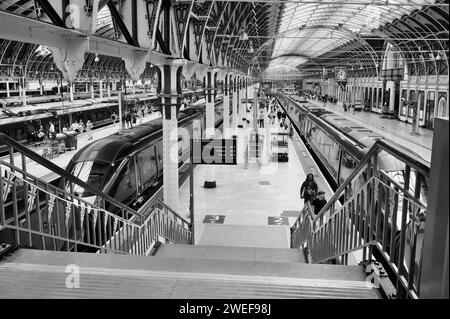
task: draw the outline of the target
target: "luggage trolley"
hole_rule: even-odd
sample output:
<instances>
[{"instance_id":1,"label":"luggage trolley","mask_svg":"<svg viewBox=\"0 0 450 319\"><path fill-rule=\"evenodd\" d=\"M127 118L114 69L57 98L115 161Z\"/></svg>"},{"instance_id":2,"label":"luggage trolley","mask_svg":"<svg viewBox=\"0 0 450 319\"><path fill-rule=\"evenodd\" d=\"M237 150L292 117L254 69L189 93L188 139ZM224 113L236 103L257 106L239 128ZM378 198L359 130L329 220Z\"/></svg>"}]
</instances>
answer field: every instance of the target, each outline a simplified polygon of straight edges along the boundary
<instances>
[{"instance_id":1,"label":"luggage trolley","mask_svg":"<svg viewBox=\"0 0 450 319\"><path fill-rule=\"evenodd\" d=\"M288 143L289 133L283 133L285 132L281 133L272 133L271 136L271 149L272 161L276 160L279 162L287 162L289 157L288 156Z\"/></svg>"}]
</instances>

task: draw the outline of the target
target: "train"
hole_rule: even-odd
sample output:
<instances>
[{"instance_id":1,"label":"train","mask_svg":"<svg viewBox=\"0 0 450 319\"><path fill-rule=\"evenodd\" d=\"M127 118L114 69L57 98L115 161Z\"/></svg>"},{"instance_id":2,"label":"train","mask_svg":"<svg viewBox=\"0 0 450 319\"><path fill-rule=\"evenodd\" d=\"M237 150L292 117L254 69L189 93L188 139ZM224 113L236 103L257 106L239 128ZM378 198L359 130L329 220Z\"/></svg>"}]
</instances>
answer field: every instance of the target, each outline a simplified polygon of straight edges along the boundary
<instances>
[{"instance_id":1,"label":"train","mask_svg":"<svg viewBox=\"0 0 450 319\"><path fill-rule=\"evenodd\" d=\"M278 92L277 97L278 102L286 111L291 120L295 125L300 137L316 161L332 189L335 190L343 184L377 140L385 138L365 127L361 126L326 109L315 106L310 103L299 103L300 98L295 95ZM405 250L405 259L403 265L405 271L408 263L406 256L410 256L416 244L412 242L413 238L409 237L415 224L410 217L410 207L407 208L406 227L402 230L402 213L404 204L401 200L394 204L397 209L397 216L394 233L395 242L391 244L395 247L393 260L397 260L400 242L400 237L403 231L407 239ZM404 163L386 152L381 152L378 157L377 164L387 175L392 182L402 187L406 183L405 179L406 173ZM422 179L419 190L415 189L418 173L411 169L409 187L411 195L419 192L418 201L426 207L428 188L427 181ZM350 184L351 193L347 195L346 199L367 183L367 177L364 173L358 175ZM375 202L375 212L381 212L380 220L384 220L387 209L386 194L381 193L380 202ZM410 150L398 145L398 151L420 159L419 155ZM424 218L419 221L420 240L423 240ZM379 260L383 261L382 252L374 250L374 256ZM386 231L390 238L392 230L389 226ZM416 253L416 266L419 267L419 257ZM389 270L390 264L384 264L385 268ZM396 276L390 272L391 280ZM345 200L342 195L340 199L341 203ZM388 214L388 219L393 217ZM357 218L355 224L359 223ZM383 176L379 177L384 180Z\"/></svg>"},{"instance_id":2,"label":"train","mask_svg":"<svg viewBox=\"0 0 450 319\"><path fill-rule=\"evenodd\" d=\"M163 170L162 119L160 118L136 126L93 142L82 148L75 154L66 167L66 171L99 190L109 195L127 206L137 210L157 193L161 189L163 181ZM65 231L64 218L52 219L52 226L47 223L46 195L38 193L40 212L37 214L35 210L30 212L32 230L40 224L44 227L43 231L58 234L63 237L79 238L88 232L81 232L80 214L76 210L74 214L75 222L70 222L69 234ZM178 127L192 133L192 122L196 119L200 120L201 132L205 132L205 103L178 112ZM179 165L180 179L184 179L188 176L184 165L189 157L189 149L190 145L188 136L180 134L179 139ZM59 179L59 189L70 189L77 196L91 203L98 203L96 195L78 187L74 184L64 183L64 179ZM56 250L73 250L74 246L66 247L66 243L48 238L45 243L45 247L52 247ZM222 100L216 102L215 113L215 125L218 129L222 124ZM4 229L0 234L0 239L5 242L13 241L14 233ZM117 207L107 203L105 209L124 218L123 212L119 212ZM12 199L10 194L7 201L6 215L12 215L13 205L10 205ZM77 251L94 251L89 246L77 245ZM42 242L38 240L33 240L33 247L41 248ZM18 199L19 210L23 210L26 206L19 206L25 201ZM17 194L23 194L23 188L18 184ZM102 239L109 238L113 234L103 234ZM90 231L95 230L91 220ZM58 211L64 211L64 207L60 207ZM106 243L95 242L100 246ZM26 221L25 214L21 223ZM21 242L28 242L25 237Z\"/></svg>"}]
</instances>

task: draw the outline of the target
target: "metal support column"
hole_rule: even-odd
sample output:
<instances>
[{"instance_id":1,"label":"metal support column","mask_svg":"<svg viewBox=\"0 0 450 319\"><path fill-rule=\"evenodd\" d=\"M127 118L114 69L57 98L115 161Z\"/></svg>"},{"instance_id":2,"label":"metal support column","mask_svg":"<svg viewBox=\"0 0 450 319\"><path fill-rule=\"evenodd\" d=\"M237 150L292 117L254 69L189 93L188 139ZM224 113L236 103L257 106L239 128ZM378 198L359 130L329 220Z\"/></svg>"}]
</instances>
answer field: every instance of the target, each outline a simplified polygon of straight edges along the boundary
<instances>
[{"instance_id":1,"label":"metal support column","mask_svg":"<svg viewBox=\"0 0 450 319\"><path fill-rule=\"evenodd\" d=\"M231 134L230 133L229 121L230 101L230 75L226 74L224 79L223 92L223 134L225 138L230 138Z\"/></svg>"},{"instance_id":2,"label":"metal support column","mask_svg":"<svg viewBox=\"0 0 450 319\"><path fill-rule=\"evenodd\" d=\"M206 104L206 139L214 139L215 122L214 118L215 112L215 87L216 83L215 79L215 75L212 71L208 70L206 73L205 94ZM206 178L204 184L204 188L215 188L216 186L215 171L214 166L210 165L207 167L207 171Z\"/></svg>"},{"instance_id":3,"label":"metal support column","mask_svg":"<svg viewBox=\"0 0 450 319\"><path fill-rule=\"evenodd\" d=\"M99 97L102 98L103 98L103 81L100 80L99 83Z\"/></svg>"},{"instance_id":4,"label":"metal support column","mask_svg":"<svg viewBox=\"0 0 450 319\"><path fill-rule=\"evenodd\" d=\"M242 125L242 127L245 127L246 119L246 114L245 105L246 104L242 103L242 99L244 99L244 95L245 85L243 77L240 81L240 86L238 98L239 99L240 115L239 115Z\"/></svg>"},{"instance_id":5,"label":"metal support column","mask_svg":"<svg viewBox=\"0 0 450 319\"><path fill-rule=\"evenodd\" d=\"M70 83L68 83L69 88L70 90L69 94L70 102L73 102L74 98L74 83L72 82Z\"/></svg>"},{"instance_id":6,"label":"metal support column","mask_svg":"<svg viewBox=\"0 0 450 319\"><path fill-rule=\"evenodd\" d=\"M160 92L157 93L162 106L163 130L163 185L164 203L176 212L179 212L178 205L179 192L178 157L178 124L177 119L180 106L180 98L182 93L181 88L181 75L182 65L181 61L175 60L168 64L160 66L161 74L161 79Z\"/></svg>"},{"instance_id":7,"label":"metal support column","mask_svg":"<svg viewBox=\"0 0 450 319\"><path fill-rule=\"evenodd\" d=\"M233 134L237 134L238 119L237 97L237 76L234 76L233 78L232 85L233 89L232 106L232 128Z\"/></svg>"},{"instance_id":8,"label":"metal support column","mask_svg":"<svg viewBox=\"0 0 450 319\"><path fill-rule=\"evenodd\" d=\"M90 88L91 94L91 99L94 99L94 81L95 80L91 79L91 90Z\"/></svg>"}]
</instances>

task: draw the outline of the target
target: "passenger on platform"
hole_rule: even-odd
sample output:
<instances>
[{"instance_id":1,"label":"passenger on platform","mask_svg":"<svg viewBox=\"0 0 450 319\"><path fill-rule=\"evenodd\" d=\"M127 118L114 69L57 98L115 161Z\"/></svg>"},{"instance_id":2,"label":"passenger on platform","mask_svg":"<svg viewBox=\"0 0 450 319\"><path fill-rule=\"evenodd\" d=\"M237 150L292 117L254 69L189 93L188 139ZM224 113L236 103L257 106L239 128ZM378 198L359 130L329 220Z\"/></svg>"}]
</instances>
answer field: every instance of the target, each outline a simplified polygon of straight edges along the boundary
<instances>
[{"instance_id":1,"label":"passenger on platform","mask_svg":"<svg viewBox=\"0 0 450 319\"><path fill-rule=\"evenodd\" d=\"M84 131L84 129L85 127L83 122L81 118L79 121L79 133L83 133Z\"/></svg>"},{"instance_id":2,"label":"passenger on platform","mask_svg":"<svg viewBox=\"0 0 450 319\"><path fill-rule=\"evenodd\" d=\"M43 141L45 136L44 129L42 125L41 124L37 135L37 136L39 140L40 141L42 142Z\"/></svg>"},{"instance_id":3,"label":"passenger on platform","mask_svg":"<svg viewBox=\"0 0 450 319\"><path fill-rule=\"evenodd\" d=\"M274 124L275 122L275 115L273 111L271 110L269 114L269 122L270 124Z\"/></svg>"},{"instance_id":4,"label":"passenger on platform","mask_svg":"<svg viewBox=\"0 0 450 319\"><path fill-rule=\"evenodd\" d=\"M132 121L131 112L129 111L127 111L125 117L127 126L130 127L132 127Z\"/></svg>"},{"instance_id":5,"label":"passenger on platform","mask_svg":"<svg viewBox=\"0 0 450 319\"><path fill-rule=\"evenodd\" d=\"M314 214L317 215L326 204L327 202L325 198L325 193L323 190L319 190L321 191L318 191L317 196L312 202L311 204L313 205L314 209Z\"/></svg>"},{"instance_id":6,"label":"passenger on platform","mask_svg":"<svg viewBox=\"0 0 450 319\"><path fill-rule=\"evenodd\" d=\"M259 115L259 126L260 128L264 128L264 111L261 111Z\"/></svg>"},{"instance_id":7,"label":"passenger on platform","mask_svg":"<svg viewBox=\"0 0 450 319\"><path fill-rule=\"evenodd\" d=\"M138 117L136 109L132 114L132 121L135 126L137 122L137 117Z\"/></svg>"},{"instance_id":8,"label":"passenger on platform","mask_svg":"<svg viewBox=\"0 0 450 319\"><path fill-rule=\"evenodd\" d=\"M88 140L92 140L92 133L93 125L89 119L86 124L86 129L88 137Z\"/></svg>"},{"instance_id":9,"label":"passenger on platform","mask_svg":"<svg viewBox=\"0 0 450 319\"><path fill-rule=\"evenodd\" d=\"M62 129L62 133L67 133L69 131L67 127L66 126L65 124Z\"/></svg>"},{"instance_id":10,"label":"passenger on platform","mask_svg":"<svg viewBox=\"0 0 450 319\"><path fill-rule=\"evenodd\" d=\"M71 131L76 131L77 133L79 129L78 125L79 126L77 122L75 120L70 127Z\"/></svg>"},{"instance_id":11,"label":"passenger on platform","mask_svg":"<svg viewBox=\"0 0 450 319\"><path fill-rule=\"evenodd\" d=\"M279 108L277 108L277 117L280 122L282 115L281 109Z\"/></svg>"},{"instance_id":12,"label":"passenger on platform","mask_svg":"<svg viewBox=\"0 0 450 319\"><path fill-rule=\"evenodd\" d=\"M49 124L49 129L48 133L50 141L51 139L52 141L55 137L56 136L55 127L52 121L50 121Z\"/></svg>"},{"instance_id":13,"label":"passenger on platform","mask_svg":"<svg viewBox=\"0 0 450 319\"><path fill-rule=\"evenodd\" d=\"M317 184L314 180L314 177L312 173L308 174L306 180L302 183L300 191L300 198L301 198L305 199L304 200L305 205L307 201L312 202L314 199L316 195L318 188Z\"/></svg>"},{"instance_id":14,"label":"passenger on platform","mask_svg":"<svg viewBox=\"0 0 450 319\"><path fill-rule=\"evenodd\" d=\"M113 126L115 126L116 121L117 117L116 113L114 111L111 116L111 118L113 122Z\"/></svg>"}]
</instances>

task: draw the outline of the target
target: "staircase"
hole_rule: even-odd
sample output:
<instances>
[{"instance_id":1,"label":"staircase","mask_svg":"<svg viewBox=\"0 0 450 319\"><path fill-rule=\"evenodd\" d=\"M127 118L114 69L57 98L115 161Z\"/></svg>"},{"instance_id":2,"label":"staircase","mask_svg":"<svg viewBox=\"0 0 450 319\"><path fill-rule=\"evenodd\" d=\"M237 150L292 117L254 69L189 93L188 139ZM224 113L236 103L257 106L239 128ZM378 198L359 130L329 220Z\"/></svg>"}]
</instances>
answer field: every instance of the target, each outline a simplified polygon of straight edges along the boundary
<instances>
[{"instance_id":1,"label":"staircase","mask_svg":"<svg viewBox=\"0 0 450 319\"><path fill-rule=\"evenodd\" d=\"M7 258L0 262L0 298L113 298L258 298L379 298L377 290L365 280L366 276L362 267L358 266L330 265L317 265L303 263L298 251L290 249L272 249L214 246L162 245L153 257L128 255L75 253L20 249ZM68 274L65 268L70 264L79 266L79 288L67 290L66 281Z\"/></svg>"},{"instance_id":2,"label":"staircase","mask_svg":"<svg viewBox=\"0 0 450 319\"><path fill-rule=\"evenodd\" d=\"M427 207L427 194L430 171L429 165L418 156L393 143L378 140L363 158L344 183L342 183L333 196L316 216L312 214L313 209L308 203L291 230L291 248L304 249L307 253L310 260L315 263L334 263L346 265L353 263L361 263L373 268L373 273L388 298L419 298L420 274L424 230Z\"/></svg>"},{"instance_id":3,"label":"staircase","mask_svg":"<svg viewBox=\"0 0 450 319\"><path fill-rule=\"evenodd\" d=\"M13 243L25 247L47 250L55 250L144 255L150 254L157 242L192 243L191 224L158 199L145 204L137 211L85 183L48 160L40 156L0 132L0 145L6 145L9 152L9 157L0 161L0 243ZM27 171L27 165L53 171L62 180L58 188L34 176ZM74 191L76 189L80 193L87 191L96 196L92 203L77 196Z\"/></svg>"}]
</instances>

